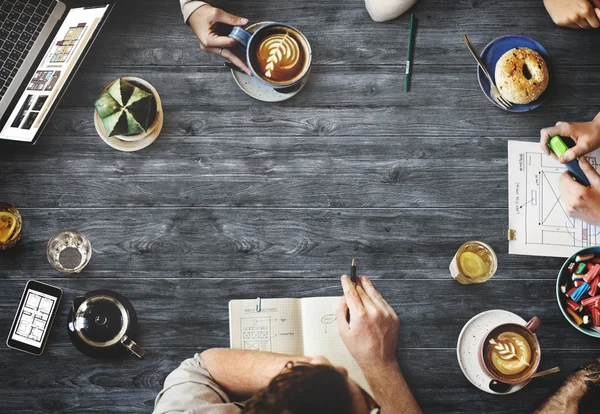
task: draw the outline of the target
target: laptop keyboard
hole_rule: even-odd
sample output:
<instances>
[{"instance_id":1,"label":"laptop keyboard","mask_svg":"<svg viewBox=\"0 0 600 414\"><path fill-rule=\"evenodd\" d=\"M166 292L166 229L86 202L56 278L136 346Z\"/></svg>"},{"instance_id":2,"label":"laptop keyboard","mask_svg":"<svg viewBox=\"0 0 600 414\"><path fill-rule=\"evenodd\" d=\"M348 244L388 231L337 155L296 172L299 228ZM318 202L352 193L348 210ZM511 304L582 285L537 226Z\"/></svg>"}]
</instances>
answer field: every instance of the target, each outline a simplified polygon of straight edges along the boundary
<instances>
[{"instance_id":1,"label":"laptop keyboard","mask_svg":"<svg viewBox=\"0 0 600 414\"><path fill-rule=\"evenodd\" d=\"M0 0L0 100L4 95L7 89L34 43L56 5L56 0Z\"/></svg>"}]
</instances>

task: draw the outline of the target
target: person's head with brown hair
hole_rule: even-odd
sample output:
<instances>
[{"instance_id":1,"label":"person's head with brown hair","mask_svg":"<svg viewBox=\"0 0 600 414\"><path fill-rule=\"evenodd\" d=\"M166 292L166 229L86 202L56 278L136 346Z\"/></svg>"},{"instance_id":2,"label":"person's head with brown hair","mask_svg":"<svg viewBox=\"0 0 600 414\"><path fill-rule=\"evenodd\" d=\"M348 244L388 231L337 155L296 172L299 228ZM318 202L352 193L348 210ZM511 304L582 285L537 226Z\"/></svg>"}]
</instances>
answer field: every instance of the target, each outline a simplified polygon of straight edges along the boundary
<instances>
[{"instance_id":1,"label":"person's head with brown hair","mask_svg":"<svg viewBox=\"0 0 600 414\"><path fill-rule=\"evenodd\" d=\"M281 373L273 379L267 387L254 395L251 399L246 402L243 413L248 414L355 414L369 413L374 401L353 381L348 378L347 371L343 368L336 368L324 358L314 358L311 364L296 364L288 362Z\"/></svg>"}]
</instances>

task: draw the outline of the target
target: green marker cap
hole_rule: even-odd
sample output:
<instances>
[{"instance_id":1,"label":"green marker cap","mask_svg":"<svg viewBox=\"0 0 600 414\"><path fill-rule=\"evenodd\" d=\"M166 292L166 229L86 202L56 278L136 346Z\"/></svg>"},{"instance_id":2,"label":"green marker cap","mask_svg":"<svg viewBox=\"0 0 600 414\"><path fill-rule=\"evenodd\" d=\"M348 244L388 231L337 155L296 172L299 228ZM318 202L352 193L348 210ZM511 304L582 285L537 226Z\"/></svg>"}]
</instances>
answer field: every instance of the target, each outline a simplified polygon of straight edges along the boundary
<instances>
[{"instance_id":1,"label":"green marker cap","mask_svg":"<svg viewBox=\"0 0 600 414\"><path fill-rule=\"evenodd\" d=\"M549 142L549 146L555 154L559 157L563 154L569 149L560 136L556 135L556 136L552 137Z\"/></svg>"}]
</instances>

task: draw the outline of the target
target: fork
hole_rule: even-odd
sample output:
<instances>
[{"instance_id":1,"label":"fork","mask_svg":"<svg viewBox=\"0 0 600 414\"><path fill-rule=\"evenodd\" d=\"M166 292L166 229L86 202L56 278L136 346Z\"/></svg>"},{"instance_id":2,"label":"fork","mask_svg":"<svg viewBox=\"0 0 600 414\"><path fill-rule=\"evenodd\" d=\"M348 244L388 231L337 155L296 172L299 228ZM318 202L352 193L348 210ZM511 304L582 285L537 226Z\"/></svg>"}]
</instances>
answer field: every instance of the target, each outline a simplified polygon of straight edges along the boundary
<instances>
[{"instance_id":1,"label":"fork","mask_svg":"<svg viewBox=\"0 0 600 414\"><path fill-rule=\"evenodd\" d=\"M481 60L473 46L470 41L466 34L464 36L464 40L471 53L487 78L490 84L490 92L492 97L496 103L504 109L508 109L514 105L504 98L500 93L487 69Z\"/></svg>"}]
</instances>

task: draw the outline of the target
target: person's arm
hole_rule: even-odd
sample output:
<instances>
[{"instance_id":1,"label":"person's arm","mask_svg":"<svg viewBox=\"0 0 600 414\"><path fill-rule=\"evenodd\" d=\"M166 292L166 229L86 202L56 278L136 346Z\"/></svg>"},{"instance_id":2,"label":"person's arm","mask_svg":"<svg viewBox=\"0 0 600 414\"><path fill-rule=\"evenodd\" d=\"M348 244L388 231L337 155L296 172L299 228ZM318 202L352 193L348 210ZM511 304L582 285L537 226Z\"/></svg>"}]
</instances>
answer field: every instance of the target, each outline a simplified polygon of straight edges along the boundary
<instances>
[{"instance_id":1,"label":"person's arm","mask_svg":"<svg viewBox=\"0 0 600 414\"><path fill-rule=\"evenodd\" d=\"M579 411L579 403L586 393L600 386L600 357L598 359L567 377L563 385L546 400L543 404L534 414L553 414L557 413L566 414L577 414Z\"/></svg>"},{"instance_id":2,"label":"person's arm","mask_svg":"<svg viewBox=\"0 0 600 414\"><path fill-rule=\"evenodd\" d=\"M592 121L586 122L559 122L553 127L545 128L540 131L540 145L545 154L554 156L548 145L551 138L556 135L564 137L570 137L576 142L575 146L567 151L559 158L559 162L564 164L588 153L600 147L600 112Z\"/></svg>"},{"instance_id":3,"label":"person's arm","mask_svg":"<svg viewBox=\"0 0 600 414\"><path fill-rule=\"evenodd\" d=\"M184 21L187 25L190 15L199 8L207 3L203 1L197 0L180 0L180 5L184 20Z\"/></svg>"},{"instance_id":4,"label":"person's arm","mask_svg":"<svg viewBox=\"0 0 600 414\"><path fill-rule=\"evenodd\" d=\"M207 369L216 382L229 394L241 399L247 398L258 391L266 387L274 377L278 375L289 361L310 363L312 358L256 351L239 350L224 348L214 348L201 352L201 357Z\"/></svg>"},{"instance_id":5,"label":"person's arm","mask_svg":"<svg viewBox=\"0 0 600 414\"><path fill-rule=\"evenodd\" d=\"M580 28L587 29L600 27L600 0L544 0L544 5L548 13L556 25L574 28Z\"/></svg>"},{"instance_id":6,"label":"person's arm","mask_svg":"<svg viewBox=\"0 0 600 414\"><path fill-rule=\"evenodd\" d=\"M338 326L341 337L348 350L358 363L373 391L375 400L380 404L383 414L403 413L408 414L419 414L421 410L402 374L395 353L399 330L399 319L394 310L373 286L369 278L365 276L360 277L355 287L348 277L344 274L342 281L344 296L341 301L337 316ZM350 317L350 322L345 318L349 311Z\"/></svg>"}]
</instances>

